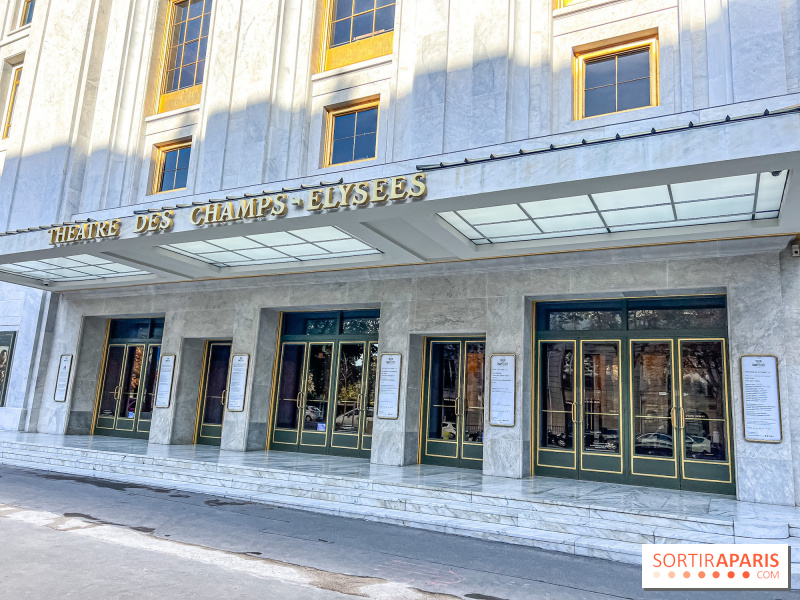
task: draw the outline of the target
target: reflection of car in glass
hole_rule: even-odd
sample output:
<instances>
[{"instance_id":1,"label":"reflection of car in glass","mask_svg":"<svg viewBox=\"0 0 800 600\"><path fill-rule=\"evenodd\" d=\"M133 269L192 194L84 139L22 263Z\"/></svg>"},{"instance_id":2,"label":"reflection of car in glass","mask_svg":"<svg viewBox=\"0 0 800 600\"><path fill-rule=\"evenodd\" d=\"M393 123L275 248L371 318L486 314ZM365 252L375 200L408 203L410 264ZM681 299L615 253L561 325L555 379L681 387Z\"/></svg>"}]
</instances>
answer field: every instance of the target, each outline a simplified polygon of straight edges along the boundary
<instances>
[{"instance_id":1,"label":"reflection of car in glass","mask_svg":"<svg viewBox=\"0 0 800 600\"><path fill-rule=\"evenodd\" d=\"M584 437L584 449L591 451L613 452L615 453L619 451L619 435L615 433L605 433L601 431L586 431Z\"/></svg>"},{"instance_id":2,"label":"reflection of car in glass","mask_svg":"<svg viewBox=\"0 0 800 600\"><path fill-rule=\"evenodd\" d=\"M452 440L456 439L456 430L455 423L451 422L442 422L442 428L441 439L447 439Z\"/></svg>"},{"instance_id":3,"label":"reflection of car in glass","mask_svg":"<svg viewBox=\"0 0 800 600\"><path fill-rule=\"evenodd\" d=\"M702 458L711 454L711 439L709 438L697 436L685 435L684 442L686 455L693 458Z\"/></svg>"},{"instance_id":4,"label":"reflection of car in glass","mask_svg":"<svg viewBox=\"0 0 800 600\"><path fill-rule=\"evenodd\" d=\"M555 445L564 448L572 448L572 432L564 432L557 434L551 432L547 432L548 440L548 446L552 446Z\"/></svg>"},{"instance_id":5,"label":"reflection of car in glass","mask_svg":"<svg viewBox=\"0 0 800 600\"><path fill-rule=\"evenodd\" d=\"M323 414L320 408L310 406L306 406L305 417L305 421L308 422L314 421L319 422L323 421Z\"/></svg>"},{"instance_id":6,"label":"reflection of car in glass","mask_svg":"<svg viewBox=\"0 0 800 600\"><path fill-rule=\"evenodd\" d=\"M672 455L673 443L673 439L671 435L664 433L655 432L651 433L646 433L636 436L635 441L635 450L637 454L662 455Z\"/></svg>"},{"instance_id":7,"label":"reflection of car in glass","mask_svg":"<svg viewBox=\"0 0 800 600\"><path fill-rule=\"evenodd\" d=\"M357 408L356 409L352 409L336 417L335 421L336 429L337 431L352 430L357 429L361 410ZM368 418L373 416L373 407L369 407L367 414Z\"/></svg>"}]
</instances>

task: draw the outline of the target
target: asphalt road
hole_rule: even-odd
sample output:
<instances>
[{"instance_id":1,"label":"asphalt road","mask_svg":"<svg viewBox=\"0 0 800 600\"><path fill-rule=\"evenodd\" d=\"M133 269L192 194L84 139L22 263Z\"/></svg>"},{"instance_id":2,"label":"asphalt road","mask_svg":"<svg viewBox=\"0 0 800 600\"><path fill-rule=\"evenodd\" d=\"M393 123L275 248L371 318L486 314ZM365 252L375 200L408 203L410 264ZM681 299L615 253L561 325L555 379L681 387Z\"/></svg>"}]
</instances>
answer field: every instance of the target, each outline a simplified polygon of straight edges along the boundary
<instances>
[{"instance_id":1,"label":"asphalt road","mask_svg":"<svg viewBox=\"0 0 800 600\"><path fill-rule=\"evenodd\" d=\"M213 496L0 466L0 599L80 598L86 600L117 598L202 599L250 598L316 600L363 598L394 600L442 600L452 598L480 600L544 599L555 600L671 599L800 600L800 592L643 592L639 567L600 560L395 526L229 500Z\"/></svg>"}]
</instances>

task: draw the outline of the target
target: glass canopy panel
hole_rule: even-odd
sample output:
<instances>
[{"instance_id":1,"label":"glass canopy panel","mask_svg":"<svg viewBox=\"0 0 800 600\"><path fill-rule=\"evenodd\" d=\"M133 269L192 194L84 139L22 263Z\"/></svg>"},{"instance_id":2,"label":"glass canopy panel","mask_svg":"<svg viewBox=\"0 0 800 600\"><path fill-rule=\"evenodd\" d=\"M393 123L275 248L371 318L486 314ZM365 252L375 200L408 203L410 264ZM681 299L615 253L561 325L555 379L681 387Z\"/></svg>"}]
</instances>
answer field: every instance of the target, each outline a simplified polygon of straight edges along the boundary
<instances>
[{"instance_id":1,"label":"glass canopy panel","mask_svg":"<svg viewBox=\"0 0 800 600\"><path fill-rule=\"evenodd\" d=\"M596 212L588 196L574 196L564 198L524 203L521 206L533 219L540 218L591 212Z\"/></svg>"},{"instance_id":2,"label":"glass canopy panel","mask_svg":"<svg viewBox=\"0 0 800 600\"><path fill-rule=\"evenodd\" d=\"M753 196L745 196L743 197L725 198L717 200L700 201L676 204L676 211L679 219L689 219L727 216L748 213L752 213L754 200Z\"/></svg>"},{"instance_id":3,"label":"glass canopy panel","mask_svg":"<svg viewBox=\"0 0 800 600\"><path fill-rule=\"evenodd\" d=\"M664 205L621 210L609 211L603 213L604 219L609 226L614 226L638 224L649 224L647 223L674 221L674 216L671 204Z\"/></svg>"},{"instance_id":4,"label":"glass canopy panel","mask_svg":"<svg viewBox=\"0 0 800 600\"><path fill-rule=\"evenodd\" d=\"M530 219L523 221L519 221L493 224L489 225L483 225L478 227L479 231L488 238L503 236L530 235L535 234L540 232Z\"/></svg>"},{"instance_id":5,"label":"glass canopy panel","mask_svg":"<svg viewBox=\"0 0 800 600\"><path fill-rule=\"evenodd\" d=\"M354 256L381 253L376 249L353 237L336 227L321 227L285 232L231 237L199 242L190 242L161 246L161 248L221 267L236 267Z\"/></svg>"},{"instance_id":6,"label":"glass canopy panel","mask_svg":"<svg viewBox=\"0 0 800 600\"><path fill-rule=\"evenodd\" d=\"M627 208L651 206L662 204L670 204L669 189L665 186L650 187L595 194L592 196L599 210L603 211L610 210Z\"/></svg>"},{"instance_id":7,"label":"glass canopy panel","mask_svg":"<svg viewBox=\"0 0 800 600\"><path fill-rule=\"evenodd\" d=\"M759 179L757 202L757 206L756 210L759 212L779 210L781 204L788 171L783 171L774 176L772 173L761 173Z\"/></svg>"},{"instance_id":8,"label":"glass canopy panel","mask_svg":"<svg viewBox=\"0 0 800 600\"><path fill-rule=\"evenodd\" d=\"M55 282L64 282L83 281L144 275L150 275L149 272L90 255L77 255L66 258L60 257L0 265L0 271L28 278L47 280Z\"/></svg>"},{"instance_id":9,"label":"glass canopy panel","mask_svg":"<svg viewBox=\"0 0 800 600\"><path fill-rule=\"evenodd\" d=\"M509 205L457 211L470 225L476 225L509 221L521 220L527 218L525 214L517 204Z\"/></svg>"},{"instance_id":10,"label":"glass canopy panel","mask_svg":"<svg viewBox=\"0 0 800 600\"><path fill-rule=\"evenodd\" d=\"M590 214L573 215L558 217L552 217L545 219L538 219L537 223L544 233L548 233L562 231L569 231L600 228L604 226L600 216L596 213L588 213Z\"/></svg>"},{"instance_id":11,"label":"glass canopy panel","mask_svg":"<svg viewBox=\"0 0 800 600\"><path fill-rule=\"evenodd\" d=\"M671 185L674 202L682 202L749 194L754 195L756 184L756 174L744 175L676 184Z\"/></svg>"},{"instance_id":12,"label":"glass canopy panel","mask_svg":"<svg viewBox=\"0 0 800 600\"><path fill-rule=\"evenodd\" d=\"M446 212L444 213L439 213L439 216L463 235L469 239L474 240L478 240L483 236L470 226L460 217L454 212Z\"/></svg>"}]
</instances>

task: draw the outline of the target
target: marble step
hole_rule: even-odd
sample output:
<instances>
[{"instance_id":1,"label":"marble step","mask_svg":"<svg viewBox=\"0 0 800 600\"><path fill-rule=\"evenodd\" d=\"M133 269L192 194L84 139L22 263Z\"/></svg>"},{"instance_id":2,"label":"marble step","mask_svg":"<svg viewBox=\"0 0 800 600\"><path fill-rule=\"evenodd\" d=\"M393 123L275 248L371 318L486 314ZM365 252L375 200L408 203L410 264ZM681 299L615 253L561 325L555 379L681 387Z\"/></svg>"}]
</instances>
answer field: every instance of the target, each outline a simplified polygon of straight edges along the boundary
<instances>
[{"instance_id":1,"label":"marble step","mask_svg":"<svg viewBox=\"0 0 800 600\"><path fill-rule=\"evenodd\" d=\"M287 508L298 509L382 522L447 533L583 555L637 564L641 559L641 544L604 539L587 535L582 536L513 526L508 526L392 509L271 493L252 493L245 490L153 477L147 477L130 472L118 473L111 470L66 466L56 461L49 463L18 459L5 455L0 455L0 460L5 464L31 468L37 468L80 476L96 477L135 484L189 491L263 503Z\"/></svg>"},{"instance_id":2,"label":"marble step","mask_svg":"<svg viewBox=\"0 0 800 600\"><path fill-rule=\"evenodd\" d=\"M4 459L26 464L73 468L91 472L135 475L162 481L163 486L177 481L211 487L223 492L233 488L238 493L269 494L273 496L292 497L289 506L299 506L297 498L408 512L452 519L473 521L494 526L508 526L580 536L585 536L630 543L734 543L734 537L683 530L667 529L639 523L635 519L629 522L571 515L546 514L541 512L527 513L513 509L436 499L403 497L398 494L361 490L356 493L352 489L293 482L267 482L260 478L243 476L229 479L204 471L163 467L156 469L148 465L128 464L118 461L108 461L72 454L63 457L46 452L19 451L15 452L6 450L2 455Z\"/></svg>"},{"instance_id":3,"label":"marble step","mask_svg":"<svg viewBox=\"0 0 800 600\"><path fill-rule=\"evenodd\" d=\"M96 470L104 464L145 468L166 479L179 478L214 486L246 488L256 492L310 497L316 499L360 504L475 520L502 525L525 525L540 529L587 535L596 530L608 538L637 543L659 542L666 543L715 541L721 543L732 542L733 525L730 521L726 523L658 517L562 505L537 500L511 504L529 509L535 507L534 511L522 512L507 505L457 501L442 502L442 493L417 497L407 494L407 486L382 485L378 486L349 486L341 488L343 478L322 478L300 474L300 482L284 477L277 479L266 477L276 472L283 475L287 472L235 467L236 471L251 475L228 476L208 467L220 466L213 463L156 459L159 469L153 469L147 457L71 449L67 452L53 452L52 448L21 444L5 444L7 454L10 446L17 446L20 460L50 462ZM326 485L326 480L335 481L336 485ZM356 497L351 493L358 490Z\"/></svg>"}]
</instances>

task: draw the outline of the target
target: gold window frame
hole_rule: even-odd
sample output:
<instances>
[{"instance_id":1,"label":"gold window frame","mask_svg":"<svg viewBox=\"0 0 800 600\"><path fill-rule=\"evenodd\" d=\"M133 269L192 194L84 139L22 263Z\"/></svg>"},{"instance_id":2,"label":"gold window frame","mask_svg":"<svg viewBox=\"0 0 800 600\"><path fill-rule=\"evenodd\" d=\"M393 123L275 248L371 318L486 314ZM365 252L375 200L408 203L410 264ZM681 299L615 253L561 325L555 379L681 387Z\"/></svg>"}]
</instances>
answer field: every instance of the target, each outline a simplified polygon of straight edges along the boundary
<instances>
[{"instance_id":1,"label":"gold window frame","mask_svg":"<svg viewBox=\"0 0 800 600\"><path fill-rule=\"evenodd\" d=\"M32 22L33 15L33 11L35 11L35 0L23 0L22 3L19 18L18 29L28 25ZM26 22L25 19L28 13L28 9L31 4L34 6L31 9L31 21Z\"/></svg>"},{"instance_id":2,"label":"gold window frame","mask_svg":"<svg viewBox=\"0 0 800 600\"><path fill-rule=\"evenodd\" d=\"M324 11L324 22L320 55L319 72L335 69L375 58L392 54L393 50L394 28L390 31L347 43L333 48L331 46L333 35L334 12L335 0L325 0ZM395 8L395 21L398 16Z\"/></svg>"},{"instance_id":3,"label":"gold window frame","mask_svg":"<svg viewBox=\"0 0 800 600\"><path fill-rule=\"evenodd\" d=\"M617 114L658 106L660 102L659 91L659 49L658 38L657 34L622 43L585 51L575 51L573 66L574 96L574 121L613 114ZM644 48L649 48L650 68L650 104L645 106L609 112L589 117L585 116L585 74L586 63L602 57L609 57ZM619 84L615 82L615 89Z\"/></svg>"},{"instance_id":4,"label":"gold window frame","mask_svg":"<svg viewBox=\"0 0 800 600\"><path fill-rule=\"evenodd\" d=\"M22 63L13 67L11 78L11 86L3 128L3 132L2 139L7 139L9 136L9 131L11 127L13 114L16 102L16 98L19 84L21 79L21 74L23 67Z\"/></svg>"},{"instance_id":5,"label":"gold window frame","mask_svg":"<svg viewBox=\"0 0 800 600\"><path fill-rule=\"evenodd\" d=\"M153 181L151 189L151 195L155 195L159 194L172 192L186 188L177 188L170 190L162 191L161 188L163 181L165 161L167 153L176 150L187 148L191 148L192 144L192 140L180 140L182 141L171 142L155 146L156 155L154 163Z\"/></svg>"},{"instance_id":6,"label":"gold window frame","mask_svg":"<svg viewBox=\"0 0 800 600\"><path fill-rule=\"evenodd\" d=\"M323 155L323 168L350 164L377 159L377 145L379 137L380 123L380 97L370 97L372 98L352 102L339 107L326 109L326 128L325 141ZM378 108L378 119L376 129L376 155L371 158L361 159L340 163L332 163L333 140L334 130L334 122L336 117L372 109L373 108Z\"/></svg>"},{"instance_id":7,"label":"gold window frame","mask_svg":"<svg viewBox=\"0 0 800 600\"><path fill-rule=\"evenodd\" d=\"M159 56L155 113L158 114L199 104L201 99L203 84L197 84L191 87L171 92L165 92L166 84L167 60L169 55L170 41L176 10L175 6L185 0L168 0L167 12L165 23L161 48ZM209 28L209 40L211 37L211 28Z\"/></svg>"}]
</instances>

